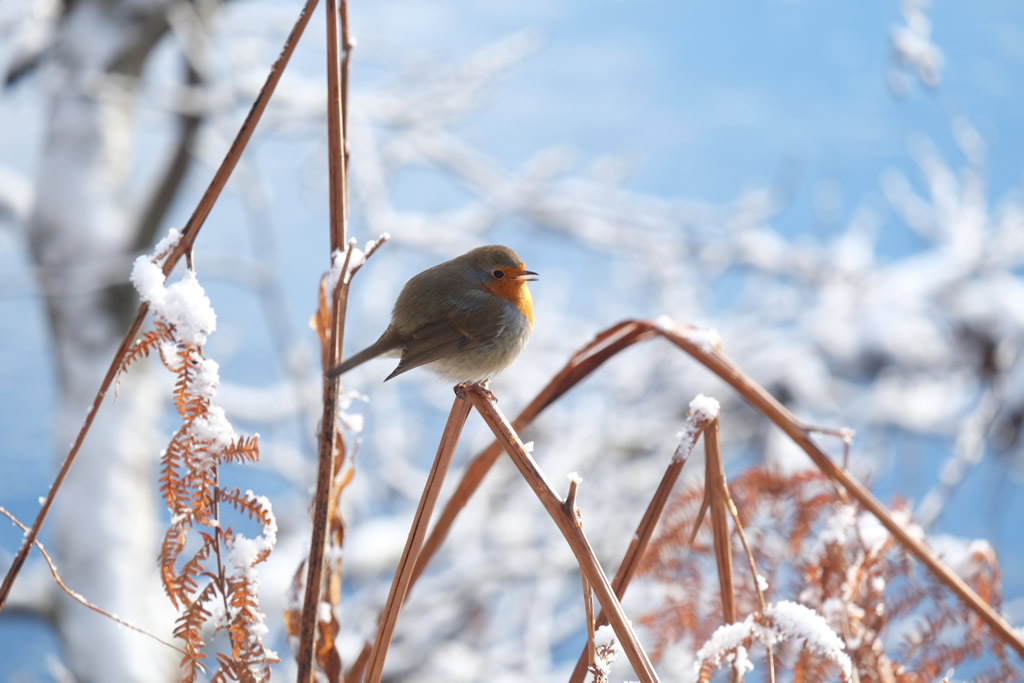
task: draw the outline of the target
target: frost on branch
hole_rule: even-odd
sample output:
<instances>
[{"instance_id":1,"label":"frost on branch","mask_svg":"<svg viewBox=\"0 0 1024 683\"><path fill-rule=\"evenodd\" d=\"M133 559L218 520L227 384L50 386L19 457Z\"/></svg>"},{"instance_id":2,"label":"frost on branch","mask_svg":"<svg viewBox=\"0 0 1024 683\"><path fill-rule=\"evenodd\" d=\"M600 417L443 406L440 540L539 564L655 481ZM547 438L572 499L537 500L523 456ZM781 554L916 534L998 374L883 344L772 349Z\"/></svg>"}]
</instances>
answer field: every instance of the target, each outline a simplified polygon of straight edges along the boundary
<instances>
[{"instance_id":1,"label":"frost on branch","mask_svg":"<svg viewBox=\"0 0 1024 683\"><path fill-rule=\"evenodd\" d=\"M182 660L183 680L194 681L204 670L204 628L227 632L232 651L216 655L218 669L212 680L260 681L269 679L271 665L278 657L262 643L267 630L258 599L259 577L254 567L266 560L276 544L277 526L268 498L224 486L219 476L219 465L231 462L255 462L259 459L258 436L238 436L222 408L213 403L219 383L219 365L203 356L203 345L216 326L216 315L194 271L188 270L180 281L168 285L157 260L172 248L179 237L173 232L156 247L157 258L139 257L133 268L131 280L155 318L154 329L141 336L120 367L122 373L134 362L156 348L163 363L176 377L173 393L174 404L182 422L161 455L159 487L171 516L160 551L161 576L166 594L180 613L174 634L183 640L186 655ZM255 522L262 531L255 539L247 537L226 523L226 508L234 509L239 522ZM188 543L191 531L196 532L198 542Z\"/></svg>"}]
</instances>

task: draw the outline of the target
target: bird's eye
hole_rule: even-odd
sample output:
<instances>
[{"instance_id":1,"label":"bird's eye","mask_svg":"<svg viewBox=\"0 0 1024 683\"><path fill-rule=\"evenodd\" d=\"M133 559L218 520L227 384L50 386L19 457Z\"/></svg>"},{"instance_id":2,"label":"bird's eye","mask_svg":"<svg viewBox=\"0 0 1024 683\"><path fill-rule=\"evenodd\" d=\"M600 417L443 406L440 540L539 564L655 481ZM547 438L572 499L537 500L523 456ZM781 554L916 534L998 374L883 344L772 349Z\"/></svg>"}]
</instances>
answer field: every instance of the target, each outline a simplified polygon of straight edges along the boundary
<instances>
[{"instance_id":1,"label":"bird's eye","mask_svg":"<svg viewBox=\"0 0 1024 683\"><path fill-rule=\"evenodd\" d=\"M496 279L500 279L504 277L504 273L503 271L499 269L500 270L495 270L491 273Z\"/></svg>"}]
</instances>

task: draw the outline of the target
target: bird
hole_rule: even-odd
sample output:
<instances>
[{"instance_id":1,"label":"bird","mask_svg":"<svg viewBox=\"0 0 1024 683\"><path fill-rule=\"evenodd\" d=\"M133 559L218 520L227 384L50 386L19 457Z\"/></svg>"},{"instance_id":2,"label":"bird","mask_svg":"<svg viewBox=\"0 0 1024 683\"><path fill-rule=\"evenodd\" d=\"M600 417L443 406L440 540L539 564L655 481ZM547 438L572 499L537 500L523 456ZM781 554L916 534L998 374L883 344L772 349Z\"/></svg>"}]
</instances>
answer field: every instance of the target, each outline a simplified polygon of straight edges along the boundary
<instances>
[{"instance_id":1,"label":"bird","mask_svg":"<svg viewBox=\"0 0 1024 683\"><path fill-rule=\"evenodd\" d=\"M404 286L394 304L390 324L375 342L325 373L333 378L377 356L400 356L398 366L385 378L384 382L415 368L424 366L442 376L461 384L485 382L510 365L523 350L532 332L534 322L533 301L526 282L538 280L537 273L528 270L513 249L500 245L489 245L476 248L413 276Z\"/></svg>"}]
</instances>

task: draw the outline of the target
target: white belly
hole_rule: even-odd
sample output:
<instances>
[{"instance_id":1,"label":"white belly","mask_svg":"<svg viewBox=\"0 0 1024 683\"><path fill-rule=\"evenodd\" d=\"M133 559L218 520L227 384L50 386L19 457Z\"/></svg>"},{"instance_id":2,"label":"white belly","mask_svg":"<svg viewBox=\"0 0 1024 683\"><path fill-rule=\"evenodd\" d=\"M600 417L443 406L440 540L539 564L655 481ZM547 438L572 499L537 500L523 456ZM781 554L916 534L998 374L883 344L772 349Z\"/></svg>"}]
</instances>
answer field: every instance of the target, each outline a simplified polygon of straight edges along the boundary
<instances>
[{"instance_id":1,"label":"white belly","mask_svg":"<svg viewBox=\"0 0 1024 683\"><path fill-rule=\"evenodd\" d=\"M462 351L451 357L432 362L428 367L440 375L457 382L475 382L494 377L514 361L523 350L532 332L532 323L510 304L501 319L501 329L495 339L491 342L475 348Z\"/></svg>"}]
</instances>

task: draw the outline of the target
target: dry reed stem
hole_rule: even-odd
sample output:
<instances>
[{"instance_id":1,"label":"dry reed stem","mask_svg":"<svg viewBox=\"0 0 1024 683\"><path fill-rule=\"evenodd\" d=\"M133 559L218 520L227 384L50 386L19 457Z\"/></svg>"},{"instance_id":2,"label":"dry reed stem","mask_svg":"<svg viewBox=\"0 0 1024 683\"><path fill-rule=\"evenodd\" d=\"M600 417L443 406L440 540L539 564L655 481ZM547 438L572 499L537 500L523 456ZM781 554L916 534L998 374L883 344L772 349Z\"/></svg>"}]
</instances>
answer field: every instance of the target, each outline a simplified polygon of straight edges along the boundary
<instances>
[{"instance_id":1,"label":"dry reed stem","mask_svg":"<svg viewBox=\"0 0 1024 683\"><path fill-rule=\"evenodd\" d=\"M921 541L911 536L906 530L872 494L850 474L836 465L811 439L810 432L815 430L804 425L762 387L744 374L737 365L716 346L710 349L704 340L694 340L685 334L686 327L678 326L671 329L646 321L629 321L623 324L649 330L661 335L685 351L728 383L750 403L784 431L811 459L828 478L842 485L857 502L874 515L896 540L929 569L937 579L951 590L997 634L997 636L1024 658L1024 639L987 603L964 581L949 568Z\"/></svg>"},{"instance_id":2,"label":"dry reed stem","mask_svg":"<svg viewBox=\"0 0 1024 683\"><path fill-rule=\"evenodd\" d=\"M705 458L705 490L704 495L710 510L714 551L719 579L724 623L731 624L736 621L735 594L733 582L731 543L728 521L727 505L724 492L726 481L720 448L719 429L719 421L716 417L704 432Z\"/></svg>"},{"instance_id":3,"label":"dry reed stem","mask_svg":"<svg viewBox=\"0 0 1024 683\"><path fill-rule=\"evenodd\" d=\"M722 481L722 494L730 515L733 519L735 527L745 553L753 583L760 613L764 615L767 610L767 606L762 589L756 562L744 531L739 514L728 487L728 483L723 474ZM766 641L765 645L767 653L769 679L770 683L775 683L775 670L773 649L771 643Z\"/></svg>"},{"instance_id":4,"label":"dry reed stem","mask_svg":"<svg viewBox=\"0 0 1024 683\"><path fill-rule=\"evenodd\" d=\"M349 79L351 55L356 43L351 39L348 9L348 0L342 0L340 7L340 13L342 45L343 54L341 66L341 85L342 135L345 172L347 176L350 153L348 142L349 137L348 118ZM347 195L345 199L347 207Z\"/></svg>"},{"instance_id":5,"label":"dry reed stem","mask_svg":"<svg viewBox=\"0 0 1024 683\"><path fill-rule=\"evenodd\" d=\"M607 614L615 634L641 683L649 683L659 680L647 654L641 646L592 549L574 512L566 509L562 501L554 491L510 424L501 412L491 394L478 385L467 387L467 395L546 509L565 538L598 599Z\"/></svg>"},{"instance_id":6,"label":"dry reed stem","mask_svg":"<svg viewBox=\"0 0 1024 683\"><path fill-rule=\"evenodd\" d=\"M347 165L345 161L346 132L343 123L346 113L343 108L343 93L338 41L339 35L338 24L343 20L338 5L338 0L326 0L325 10L326 18L327 48L326 52L327 60L327 110L329 181L330 239L331 252L344 248L347 241L347 223L348 215L347 192ZM347 27L343 26L341 32L347 35ZM346 0L341 0L342 5L346 5ZM346 46L346 60L348 51Z\"/></svg>"},{"instance_id":7,"label":"dry reed stem","mask_svg":"<svg viewBox=\"0 0 1024 683\"><path fill-rule=\"evenodd\" d=\"M372 643L366 642L364 646L348 671L344 674L343 681L351 681L357 683L363 681L363 673L370 656L372 648Z\"/></svg>"},{"instance_id":8,"label":"dry reed stem","mask_svg":"<svg viewBox=\"0 0 1024 683\"><path fill-rule=\"evenodd\" d=\"M592 670L596 668L595 639L595 621L593 611L593 592L585 574L581 567L580 572L586 616L587 638L587 642L582 656L586 657L587 666Z\"/></svg>"},{"instance_id":9,"label":"dry reed stem","mask_svg":"<svg viewBox=\"0 0 1024 683\"><path fill-rule=\"evenodd\" d=\"M95 605L83 596L66 585L61 578L54 562L41 543L36 539L34 544L46 563L57 585L69 596L87 608L111 620L124 627L146 636L165 646L174 650L183 655L188 655L184 650L148 631ZM29 528L5 508L0 505L0 514L4 515L13 523L27 533ZM198 664L199 668L206 673L205 668Z\"/></svg>"},{"instance_id":10,"label":"dry reed stem","mask_svg":"<svg viewBox=\"0 0 1024 683\"><path fill-rule=\"evenodd\" d=\"M809 434L820 429L804 425L762 388L745 375L723 352L704 338L687 336L687 332L702 333L694 326L674 325L670 328L647 320L625 320L599 333L593 340L572 356L568 362L523 410L511 425L517 431L524 429L545 409L611 357L637 343L662 336L682 349L723 379L751 404L777 425L803 450L829 479L841 485L868 510L920 561L996 632L997 636L1024 657L1024 642L1000 616L920 542L910 537L892 518L883 505L849 475L832 463L810 438ZM443 542L455 520L496 460L503 447L497 439L469 463L456 489L440 514L420 553L413 579L417 579ZM349 673L349 677L367 657L370 645L366 644Z\"/></svg>"},{"instance_id":11,"label":"dry reed stem","mask_svg":"<svg viewBox=\"0 0 1024 683\"><path fill-rule=\"evenodd\" d=\"M327 0L325 11L327 42L327 122L328 134L330 263L334 252L345 248L345 260L331 300L332 306L324 368L334 367L340 362L343 351L344 325L349 282L349 267L353 246L347 239L348 206L347 201L347 176L345 158L345 132L343 122L343 91L338 48L338 24L342 17L338 10L338 0ZM330 493L333 478L335 457L344 458L344 444L337 432L336 421L339 379L324 376L322 389L323 405L318 444L318 465L316 489L314 499L310 550L307 562L307 578L300 627L300 642L297 654L297 681L304 682L313 680L317 618L323 579Z\"/></svg>"},{"instance_id":12,"label":"dry reed stem","mask_svg":"<svg viewBox=\"0 0 1024 683\"><path fill-rule=\"evenodd\" d=\"M613 337L618 328L618 325L597 335L595 339L574 354L568 362L521 412L511 424L518 433L532 423L539 413L557 400L611 357L644 337L623 336ZM455 518L475 491L502 451L501 443L496 441L470 461L456 489L446 504L425 543L417 565L414 580L418 578L445 538Z\"/></svg>"},{"instance_id":13,"label":"dry reed stem","mask_svg":"<svg viewBox=\"0 0 1024 683\"><path fill-rule=\"evenodd\" d=\"M640 521L612 582L612 587L618 599L621 600L637 570L670 496L671 492L697 441L711 420L699 420L690 431L690 441L679 443L667 468ZM587 651L583 650L570 678L570 683L582 683L587 670ZM595 627L598 628L608 623L606 615L601 611L597 617Z\"/></svg>"},{"instance_id":14,"label":"dry reed stem","mask_svg":"<svg viewBox=\"0 0 1024 683\"><path fill-rule=\"evenodd\" d=\"M269 74L212 180L182 231L181 238L168 256L163 267L164 276L169 274L183 254L190 251L195 239L236 165L266 107L315 8L318 0L307 0L304 5L284 44L282 51L271 67ZM58 492L81 448L101 405L125 358L133 347L148 310L148 304L143 303L139 308L135 318L125 335L103 379L82 426L70 450L47 493L44 502L0 586L0 612L5 605L12 587L27 557L29 550L36 540Z\"/></svg>"},{"instance_id":15,"label":"dry reed stem","mask_svg":"<svg viewBox=\"0 0 1024 683\"><path fill-rule=\"evenodd\" d=\"M313 680L316 656L316 638L318 610L322 588L331 486L335 470L334 463L338 451L344 449L344 441L338 438L336 424L339 380L325 375L322 378L322 411L318 441L318 464L311 525L310 549L307 557L305 589L299 627L299 646L296 653L298 683L306 683ZM339 278L330 300L332 304L325 346L322 350L325 368L336 366L342 354L343 323L349 283L346 277ZM342 265L342 273L347 274L352 245L346 245L345 259Z\"/></svg>"},{"instance_id":16,"label":"dry reed stem","mask_svg":"<svg viewBox=\"0 0 1024 683\"><path fill-rule=\"evenodd\" d=\"M440 442L434 462L426 482L393 580L385 607L382 613L375 642L368 661L365 680L369 683L378 683L381 678L384 662L401 607L410 587L416 561L426 533L428 524L441 489L455 449L471 407L470 402L466 400L467 387L460 385L456 387L456 396Z\"/></svg>"},{"instance_id":17,"label":"dry reed stem","mask_svg":"<svg viewBox=\"0 0 1024 683\"><path fill-rule=\"evenodd\" d=\"M589 343L573 355L563 369L553 377L512 423L514 429L519 432L532 422L540 412L553 403L612 356L636 342L655 335L643 333L638 336L616 336L621 324L600 333ZM451 497L446 503L425 542L417 560L412 579L412 584L417 580L442 543L458 514L464 507L502 451L501 443L496 441L471 460ZM361 680L359 675L369 655L372 644L367 642L346 674L346 680Z\"/></svg>"}]
</instances>

